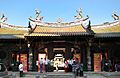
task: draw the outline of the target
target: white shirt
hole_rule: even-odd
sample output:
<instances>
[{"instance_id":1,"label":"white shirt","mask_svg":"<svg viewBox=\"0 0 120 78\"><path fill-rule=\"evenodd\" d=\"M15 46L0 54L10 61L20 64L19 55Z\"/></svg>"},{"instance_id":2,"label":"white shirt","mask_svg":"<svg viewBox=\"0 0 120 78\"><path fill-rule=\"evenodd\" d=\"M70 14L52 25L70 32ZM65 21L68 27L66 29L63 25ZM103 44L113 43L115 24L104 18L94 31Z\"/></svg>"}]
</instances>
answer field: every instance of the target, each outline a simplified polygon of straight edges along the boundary
<instances>
[{"instance_id":1,"label":"white shirt","mask_svg":"<svg viewBox=\"0 0 120 78\"><path fill-rule=\"evenodd\" d=\"M73 65L71 64L73 64L73 60L71 60L73 59L69 60L69 64Z\"/></svg>"},{"instance_id":2,"label":"white shirt","mask_svg":"<svg viewBox=\"0 0 120 78\"><path fill-rule=\"evenodd\" d=\"M41 58L40 63L41 64L43 64L43 60Z\"/></svg>"},{"instance_id":3,"label":"white shirt","mask_svg":"<svg viewBox=\"0 0 120 78\"><path fill-rule=\"evenodd\" d=\"M20 64L19 66L19 70L22 71L23 71L23 64Z\"/></svg>"},{"instance_id":4,"label":"white shirt","mask_svg":"<svg viewBox=\"0 0 120 78\"><path fill-rule=\"evenodd\" d=\"M45 61L45 65L48 65L49 60L47 58Z\"/></svg>"}]
</instances>

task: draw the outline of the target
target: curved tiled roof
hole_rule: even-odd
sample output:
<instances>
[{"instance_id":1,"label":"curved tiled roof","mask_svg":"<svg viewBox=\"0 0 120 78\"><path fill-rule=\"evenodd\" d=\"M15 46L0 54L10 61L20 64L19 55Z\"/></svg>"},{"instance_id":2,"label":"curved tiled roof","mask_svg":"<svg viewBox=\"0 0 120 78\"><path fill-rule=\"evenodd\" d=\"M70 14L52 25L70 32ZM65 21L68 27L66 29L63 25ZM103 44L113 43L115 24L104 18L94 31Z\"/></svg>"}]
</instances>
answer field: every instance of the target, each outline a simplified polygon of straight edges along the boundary
<instances>
[{"instance_id":1,"label":"curved tiled roof","mask_svg":"<svg viewBox=\"0 0 120 78\"><path fill-rule=\"evenodd\" d=\"M68 36L72 35L70 36L75 35L89 35L89 33L87 33L85 29L84 29L82 25L70 26L68 26L64 27L66 26L62 27L56 27L46 26L38 25L40 26L37 25L33 31L29 36Z\"/></svg>"},{"instance_id":2,"label":"curved tiled roof","mask_svg":"<svg viewBox=\"0 0 120 78\"><path fill-rule=\"evenodd\" d=\"M102 25L92 26L92 30L96 33L118 33L119 32L120 34L120 21L116 21L116 22L104 24Z\"/></svg>"},{"instance_id":3,"label":"curved tiled roof","mask_svg":"<svg viewBox=\"0 0 120 78\"><path fill-rule=\"evenodd\" d=\"M0 34L9 34L10 35L11 34L22 35L28 32L25 30L16 29L10 28L0 28Z\"/></svg>"},{"instance_id":4,"label":"curved tiled roof","mask_svg":"<svg viewBox=\"0 0 120 78\"><path fill-rule=\"evenodd\" d=\"M91 34L87 32L85 28L84 28L82 24L73 24L69 26L64 26L66 25L65 23L63 27L62 25L60 26L61 25L57 26L58 25L54 26L44 26L44 24L42 25L38 25L33 29L31 33L28 33L28 27L27 30L23 27L19 27L13 26L5 28L0 28L0 35L2 35L2 38L4 34L4 37L8 35L10 36L10 35L14 36L12 35L19 37L21 35L22 37L27 36L65 36L80 35L89 35ZM91 28L95 34L95 37L109 37L107 36L111 37L115 37L120 36L120 21L115 21L117 22L108 23L101 25L91 26Z\"/></svg>"},{"instance_id":5,"label":"curved tiled roof","mask_svg":"<svg viewBox=\"0 0 120 78\"><path fill-rule=\"evenodd\" d=\"M3 23L2 22L2 27L0 29L0 39L17 39L22 38L23 39L24 38L24 34L27 33L28 33L28 28L19 26L10 25Z\"/></svg>"},{"instance_id":6,"label":"curved tiled roof","mask_svg":"<svg viewBox=\"0 0 120 78\"><path fill-rule=\"evenodd\" d=\"M120 21L116 21L116 22L109 23L101 25L93 26L92 29L96 34L95 33L95 37L99 38L106 37L120 37Z\"/></svg>"},{"instance_id":7,"label":"curved tiled roof","mask_svg":"<svg viewBox=\"0 0 120 78\"><path fill-rule=\"evenodd\" d=\"M77 26L63 27L53 27L41 26L37 26L33 32L34 33L35 32L39 33L37 32L86 32L86 30L81 26Z\"/></svg>"},{"instance_id":8,"label":"curved tiled roof","mask_svg":"<svg viewBox=\"0 0 120 78\"><path fill-rule=\"evenodd\" d=\"M17 39L22 38L23 39L24 38L24 34L28 32L25 30L20 30L9 28L0 28L0 39Z\"/></svg>"},{"instance_id":9,"label":"curved tiled roof","mask_svg":"<svg viewBox=\"0 0 120 78\"><path fill-rule=\"evenodd\" d=\"M66 35L64 36L71 35L90 35L90 34L87 30L86 32L86 28L84 28L82 24L86 22L88 18L89 17L85 18L82 18L78 20L76 20L72 22L61 22L63 23L59 22L55 23L44 22L32 20L32 23L33 21L36 25L33 29L31 26L32 29L30 34L33 34L30 36L35 36L39 34L45 34L45 36L48 35L46 36L50 36L50 34L53 34L58 36L62 36Z\"/></svg>"}]
</instances>

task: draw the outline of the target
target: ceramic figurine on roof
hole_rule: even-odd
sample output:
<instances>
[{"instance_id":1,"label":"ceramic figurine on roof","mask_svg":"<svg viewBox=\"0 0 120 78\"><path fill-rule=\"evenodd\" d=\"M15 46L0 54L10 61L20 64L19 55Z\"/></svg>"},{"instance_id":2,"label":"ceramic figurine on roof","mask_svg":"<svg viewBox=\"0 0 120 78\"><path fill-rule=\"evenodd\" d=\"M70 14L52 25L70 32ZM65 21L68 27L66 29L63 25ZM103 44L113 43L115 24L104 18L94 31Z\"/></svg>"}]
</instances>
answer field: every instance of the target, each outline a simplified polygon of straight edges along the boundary
<instances>
[{"instance_id":1,"label":"ceramic figurine on roof","mask_svg":"<svg viewBox=\"0 0 120 78\"><path fill-rule=\"evenodd\" d=\"M84 18L82 13L83 13L81 8L75 12L77 12L77 14L78 15L74 16L77 20L74 22L80 22L85 29L86 27L88 24L87 25L89 17L88 15Z\"/></svg>"},{"instance_id":2,"label":"ceramic figurine on roof","mask_svg":"<svg viewBox=\"0 0 120 78\"><path fill-rule=\"evenodd\" d=\"M114 20L119 20L119 16L115 13L117 12L113 12L112 16Z\"/></svg>"},{"instance_id":3,"label":"ceramic figurine on roof","mask_svg":"<svg viewBox=\"0 0 120 78\"><path fill-rule=\"evenodd\" d=\"M80 19L83 18L82 11L81 7L79 10L76 10L77 14L78 15L74 16L76 19Z\"/></svg>"},{"instance_id":4,"label":"ceramic figurine on roof","mask_svg":"<svg viewBox=\"0 0 120 78\"><path fill-rule=\"evenodd\" d=\"M36 9L36 11L35 9L36 13L35 15L36 15L35 19L36 21L40 21L44 18L41 16L40 15L41 11L40 11Z\"/></svg>"},{"instance_id":5,"label":"ceramic figurine on roof","mask_svg":"<svg viewBox=\"0 0 120 78\"><path fill-rule=\"evenodd\" d=\"M27 19L31 20L29 21L29 25L31 26L31 29L35 27L37 24L38 23L39 23L42 21L43 17L41 16L40 15L41 12L40 11L36 9L35 12L35 16L34 20L31 16Z\"/></svg>"},{"instance_id":6,"label":"ceramic figurine on roof","mask_svg":"<svg viewBox=\"0 0 120 78\"><path fill-rule=\"evenodd\" d=\"M41 22L43 18L44 17L40 16L41 11L40 13L39 10L36 9L35 12L35 19L33 19L30 15L29 19L30 21L37 22Z\"/></svg>"},{"instance_id":7,"label":"ceramic figurine on roof","mask_svg":"<svg viewBox=\"0 0 120 78\"><path fill-rule=\"evenodd\" d=\"M4 14L3 12L0 18L0 22L5 22L7 19Z\"/></svg>"},{"instance_id":8,"label":"ceramic figurine on roof","mask_svg":"<svg viewBox=\"0 0 120 78\"><path fill-rule=\"evenodd\" d=\"M59 23L63 22L62 21L62 19L61 18L57 18L56 22Z\"/></svg>"},{"instance_id":9,"label":"ceramic figurine on roof","mask_svg":"<svg viewBox=\"0 0 120 78\"><path fill-rule=\"evenodd\" d=\"M7 20L7 19L4 14L3 12L2 15L0 17L0 28L1 28L3 24L1 24Z\"/></svg>"},{"instance_id":10,"label":"ceramic figurine on roof","mask_svg":"<svg viewBox=\"0 0 120 78\"><path fill-rule=\"evenodd\" d=\"M89 18L88 14L86 18L83 18L83 14L81 13L83 13L81 8L78 10L76 10L77 14L78 15L74 16L75 18L82 21L87 21L85 20L89 19Z\"/></svg>"}]
</instances>

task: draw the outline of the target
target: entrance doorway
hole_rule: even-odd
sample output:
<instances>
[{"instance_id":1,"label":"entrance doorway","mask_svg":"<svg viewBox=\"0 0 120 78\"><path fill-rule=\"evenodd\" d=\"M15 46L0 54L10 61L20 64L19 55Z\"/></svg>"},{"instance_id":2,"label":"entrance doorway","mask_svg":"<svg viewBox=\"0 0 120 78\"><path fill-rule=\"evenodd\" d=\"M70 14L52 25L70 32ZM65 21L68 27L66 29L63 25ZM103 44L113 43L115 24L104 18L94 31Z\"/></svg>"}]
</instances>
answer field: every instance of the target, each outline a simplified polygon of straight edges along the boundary
<instances>
[{"instance_id":1,"label":"entrance doorway","mask_svg":"<svg viewBox=\"0 0 120 78\"><path fill-rule=\"evenodd\" d=\"M65 48L53 48L54 56L54 67L59 70L64 68L64 63L65 57L64 56L65 52Z\"/></svg>"}]
</instances>

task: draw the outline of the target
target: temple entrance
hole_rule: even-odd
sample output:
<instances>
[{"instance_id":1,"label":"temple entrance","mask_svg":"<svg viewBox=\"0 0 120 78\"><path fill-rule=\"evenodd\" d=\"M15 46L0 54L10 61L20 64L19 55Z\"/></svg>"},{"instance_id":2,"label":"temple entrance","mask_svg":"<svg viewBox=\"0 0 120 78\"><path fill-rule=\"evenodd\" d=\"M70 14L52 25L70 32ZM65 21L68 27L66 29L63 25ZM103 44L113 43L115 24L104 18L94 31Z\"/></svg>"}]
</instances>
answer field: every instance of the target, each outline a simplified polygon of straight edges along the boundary
<instances>
[{"instance_id":1,"label":"temple entrance","mask_svg":"<svg viewBox=\"0 0 120 78\"><path fill-rule=\"evenodd\" d=\"M56 68L54 69L58 69L59 70L64 68L64 63L65 57L64 56L65 52L65 48L53 48L54 56L54 60L53 58L54 62L54 65L52 65Z\"/></svg>"}]
</instances>

